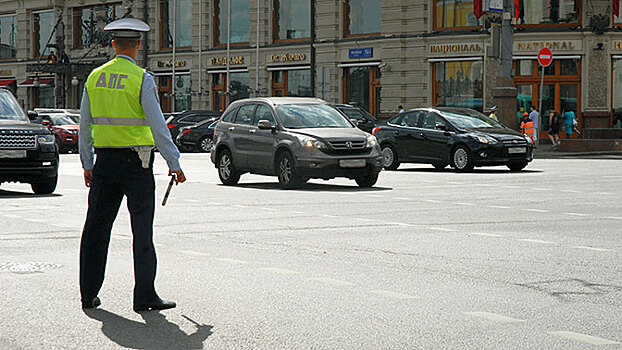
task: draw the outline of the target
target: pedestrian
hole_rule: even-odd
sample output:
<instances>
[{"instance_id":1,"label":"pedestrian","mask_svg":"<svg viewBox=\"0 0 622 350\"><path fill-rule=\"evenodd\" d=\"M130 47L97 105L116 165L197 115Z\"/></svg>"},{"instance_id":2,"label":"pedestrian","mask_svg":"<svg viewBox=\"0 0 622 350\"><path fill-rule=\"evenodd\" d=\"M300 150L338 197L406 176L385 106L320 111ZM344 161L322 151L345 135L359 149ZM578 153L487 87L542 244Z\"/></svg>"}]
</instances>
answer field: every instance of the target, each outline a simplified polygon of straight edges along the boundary
<instances>
[{"instance_id":1,"label":"pedestrian","mask_svg":"<svg viewBox=\"0 0 622 350\"><path fill-rule=\"evenodd\" d=\"M56 64L57 62L57 57L54 52L55 51L50 51L50 52L47 57L47 63L50 64Z\"/></svg>"},{"instance_id":2,"label":"pedestrian","mask_svg":"<svg viewBox=\"0 0 622 350\"><path fill-rule=\"evenodd\" d=\"M563 120L566 133L566 138L571 138L573 133L573 129L575 129L578 124L575 113L567 106L566 106L562 109L562 113L561 117Z\"/></svg>"},{"instance_id":3,"label":"pedestrian","mask_svg":"<svg viewBox=\"0 0 622 350\"><path fill-rule=\"evenodd\" d=\"M60 58L60 63L63 64L68 64L70 63L69 58L65 51L62 51Z\"/></svg>"},{"instance_id":4,"label":"pedestrian","mask_svg":"<svg viewBox=\"0 0 622 350\"><path fill-rule=\"evenodd\" d=\"M498 121L497 113L498 109L497 106L494 106L490 108L491 113L490 113L489 117L494 120L497 121Z\"/></svg>"},{"instance_id":5,"label":"pedestrian","mask_svg":"<svg viewBox=\"0 0 622 350\"><path fill-rule=\"evenodd\" d=\"M559 130L560 118L557 112L553 110L550 110L549 113L548 123L549 127L548 132L548 136L552 144L553 149L554 148L558 147L559 143Z\"/></svg>"},{"instance_id":6,"label":"pedestrian","mask_svg":"<svg viewBox=\"0 0 622 350\"><path fill-rule=\"evenodd\" d=\"M79 140L79 148L84 174L85 185L90 188L88 200L88 211L82 234L80 253L80 289L83 310L96 307L102 303L98 297L103 281L111 230L123 197L127 197L127 204L130 215L133 238L134 276L133 307L134 311L161 310L176 307L176 303L162 300L155 291L156 254L153 242L153 224L155 204L155 182L152 169L154 145L169 165L169 175L175 175L176 183L183 183L186 179L178 160L180 154L172 140L159 105L156 86L152 75L136 65L135 58L141 45L140 34L150 29L146 23L137 19L125 18L110 23L103 30L113 32L112 44L117 54L112 60L93 70L86 81L82 101ZM97 158L93 166L93 147Z\"/></svg>"},{"instance_id":7,"label":"pedestrian","mask_svg":"<svg viewBox=\"0 0 622 350\"><path fill-rule=\"evenodd\" d=\"M397 113L403 113L405 111L403 106L401 105L399 105L398 108L399 112Z\"/></svg>"},{"instance_id":8,"label":"pedestrian","mask_svg":"<svg viewBox=\"0 0 622 350\"><path fill-rule=\"evenodd\" d=\"M523 118L522 118L525 111L524 107L521 106L519 109L519 111L517 113L517 124L520 128L520 125L522 121Z\"/></svg>"},{"instance_id":9,"label":"pedestrian","mask_svg":"<svg viewBox=\"0 0 622 350\"><path fill-rule=\"evenodd\" d=\"M533 121L534 125L534 136L533 140L535 144L539 136L539 117L539 113L536 109L534 105L530 105L530 109L529 118Z\"/></svg>"},{"instance_id":10,"label":"pedestrian","mask_svg":"<svg viewBox=\"0 0 622 350\"><path fill-rule=\"evenodd\" d=\"M526 112L524 112L520 127L523 134L524 135L530 137L533 141L534 137L534 125L533 121L529 118L529 114Z\"/></svg>"}]
</instances>

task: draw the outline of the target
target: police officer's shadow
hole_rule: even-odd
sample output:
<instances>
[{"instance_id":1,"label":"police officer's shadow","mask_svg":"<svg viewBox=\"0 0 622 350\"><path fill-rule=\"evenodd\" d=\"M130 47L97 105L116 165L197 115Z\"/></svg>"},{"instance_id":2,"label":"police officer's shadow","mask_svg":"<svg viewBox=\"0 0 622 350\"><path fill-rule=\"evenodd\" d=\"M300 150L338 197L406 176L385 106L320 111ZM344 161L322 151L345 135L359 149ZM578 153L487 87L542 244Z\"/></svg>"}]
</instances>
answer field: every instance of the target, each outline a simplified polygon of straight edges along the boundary
<instances>
[{"instance_id":1,"label":"police officer's shadow","mask_svg":"<svg viewBox=\"0 0 622 350\"><path fill-rule=\"evenodd\" d=\"M88 317L102 322L102 333L112 341L125 348L138 349L161 350L186 350L203 349L203 343L212 333L213 326L199 324L186 317L189 320L195 324L196 330L193 334L187 334L176 324L168 321L164 315L154 311L140 313L146 323L130 320L110 312L103 309L88 309L83 311Z\"/></svg>"}]
</instances>

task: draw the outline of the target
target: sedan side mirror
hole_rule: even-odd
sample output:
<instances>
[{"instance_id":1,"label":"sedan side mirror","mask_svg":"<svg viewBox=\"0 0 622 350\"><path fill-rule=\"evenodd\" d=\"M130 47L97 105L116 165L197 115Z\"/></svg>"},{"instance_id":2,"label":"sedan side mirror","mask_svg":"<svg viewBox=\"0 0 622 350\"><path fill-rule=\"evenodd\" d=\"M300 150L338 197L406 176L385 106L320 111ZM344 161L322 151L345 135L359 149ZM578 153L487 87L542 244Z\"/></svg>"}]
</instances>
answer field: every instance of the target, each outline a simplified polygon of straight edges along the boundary
<instances>
[{"instance_id":1,"label":"sedan side mirror","mask_svg":"<svg viewBox=\"0 0 622 350\"><path fill-rule=\"evenodd\" d=\"M258 124L258 128L262 130L272 130L276 129L276 126L270 123L270 121L266 120L259 120Z\"/></svg>"},{"instance_id":2,"label":"sedan side mirror","mask_svg":"<svg viewBox=\"0 0 622 350\"><path fill-rule=\"evenodd\" d=\"M42 120L41 123L44 126L51 126L51 122L48 120Z\"/></svg>"},{"instance_id":3,"label":"sedan side mirror","mask_svg":"<svg viewBox=\"0 0 622 350\"><path fill-rule=\"evenodd\" d=\"M34 121L38 119L38 112L30 110L28 110L27 113L27 117L28 117L30 121Z\"/></svg>"},{"instance_id":4,"label":"sedan side mirror","mask_svg":"<svg viewBox=\"0 0 622 350\"><path fill-rule=\"evenodd\" d=\"M446 125L442 124L437 124L439 123L435 124L435 129L438 130L446 131L447 129Z\"/></svg>"}]
</instances>

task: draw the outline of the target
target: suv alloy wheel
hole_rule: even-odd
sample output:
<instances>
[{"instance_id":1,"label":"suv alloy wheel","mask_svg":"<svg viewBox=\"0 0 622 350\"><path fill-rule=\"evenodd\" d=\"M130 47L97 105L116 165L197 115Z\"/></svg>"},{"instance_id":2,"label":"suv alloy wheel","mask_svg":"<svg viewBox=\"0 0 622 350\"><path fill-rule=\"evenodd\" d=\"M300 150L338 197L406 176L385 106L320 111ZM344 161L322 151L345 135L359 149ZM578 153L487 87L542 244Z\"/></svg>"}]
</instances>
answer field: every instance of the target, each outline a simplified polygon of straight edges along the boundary
<instances>
[{"instance_id":1,"label":"suv alloy wheel","mask_svg":"<svg viewBox=\"0 0 622 350\"><path fill-rule=\"evenodd\" d=\"M226 185L235 185L239 181L240 175L235 168L233 164L233 160L230 151L227 149L220 151L217 162L218 166L218 171L219 177L222 183Z\"/></svg>"}]
</instances>

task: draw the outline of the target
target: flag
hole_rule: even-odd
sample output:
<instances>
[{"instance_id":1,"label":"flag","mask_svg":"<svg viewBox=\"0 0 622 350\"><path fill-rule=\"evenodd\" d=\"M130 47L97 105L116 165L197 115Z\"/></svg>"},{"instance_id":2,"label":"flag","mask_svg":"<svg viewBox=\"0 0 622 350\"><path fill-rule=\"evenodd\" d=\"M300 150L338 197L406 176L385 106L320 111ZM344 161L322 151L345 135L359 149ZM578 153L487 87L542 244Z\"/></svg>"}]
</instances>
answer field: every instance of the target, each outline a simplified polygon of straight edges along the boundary
<instances>
[{"instance_id":1,"label":"flag","mask_svg":"<svg viewBox=\"0 0 622 350\"><path fill-rule=\"evenodd\" d=\"M477 19L479 19L484 13L483 9L482 0L475 0L473 1L474 5L474 13Z\"/></svg>"},{"instance_id":2,"label":"flag","mask_svg":"<svg viewBox=\"0 0 622 350\"><path fill-rule=\"evenodd\" d=\"M620 0L612 0L613 2L612 7L613 15L616 15L614 16L619 17L620 7Z\"/></svg>"}]
</instances>

